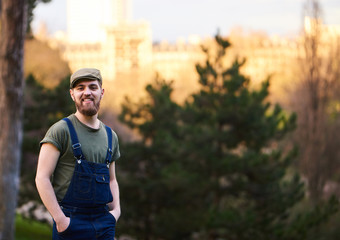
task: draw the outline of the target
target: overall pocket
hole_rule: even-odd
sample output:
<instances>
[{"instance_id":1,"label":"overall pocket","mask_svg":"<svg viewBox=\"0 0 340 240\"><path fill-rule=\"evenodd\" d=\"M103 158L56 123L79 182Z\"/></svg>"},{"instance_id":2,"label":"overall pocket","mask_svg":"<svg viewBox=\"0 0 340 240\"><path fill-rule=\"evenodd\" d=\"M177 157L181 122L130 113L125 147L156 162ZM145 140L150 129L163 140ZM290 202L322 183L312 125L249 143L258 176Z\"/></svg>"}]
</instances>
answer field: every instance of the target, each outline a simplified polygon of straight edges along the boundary
<instances>
[{"instance_id":1,"label":"overall pocket","mask_svg":"<svg viewBox=\"0 0 340 240\"><path fill-rule=\"evenodd\" d=\"M112 201L113 199L110 187L110 178L109 174L102 174L98 175L95 175L95 203L98 204L106 204Z\"/></svg>"},{"instance_id":2,"label":"overall pocket","mask_svg":"<svg viewBox=\"0 0 340 240\"><path fill-rule=\"evenodd\" d=\"M73 196L75 199L86 200L92 200L93 198L93 192L91 191L93 183L93 177L91 174L76 172L75 175L74 182L75 180Z\"/></svg>"}]
</instances>

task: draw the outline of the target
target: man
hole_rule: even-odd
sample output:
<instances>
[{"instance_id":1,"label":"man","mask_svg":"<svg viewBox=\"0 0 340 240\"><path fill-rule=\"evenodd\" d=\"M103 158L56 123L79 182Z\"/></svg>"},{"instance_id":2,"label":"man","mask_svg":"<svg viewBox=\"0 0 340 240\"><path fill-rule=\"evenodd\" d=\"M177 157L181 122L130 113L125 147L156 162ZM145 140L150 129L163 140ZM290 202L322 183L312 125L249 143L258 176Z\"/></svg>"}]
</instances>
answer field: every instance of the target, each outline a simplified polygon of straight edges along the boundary
<instances>
[{"instance_id":1,"label":"man","mask_svg":"<svg viewBox=\"0 0 340 240\"><path fill-rule=\"evenodd\" d=\"M76 106L76 113L55 123L48 131L42 141L38 162L36 178L36 185L42 201L54 220L53 231L53 239L91 240L92 239L114 239L115 225L120 215L119 190L115 172L115 162L120 156L117 135L108 127L103 124L98 118L98 112L104 92L102 85L102 78L99 70L91 68L84 68L75 72L70 79L70 94Z\"/></svg>"}]
</instances>

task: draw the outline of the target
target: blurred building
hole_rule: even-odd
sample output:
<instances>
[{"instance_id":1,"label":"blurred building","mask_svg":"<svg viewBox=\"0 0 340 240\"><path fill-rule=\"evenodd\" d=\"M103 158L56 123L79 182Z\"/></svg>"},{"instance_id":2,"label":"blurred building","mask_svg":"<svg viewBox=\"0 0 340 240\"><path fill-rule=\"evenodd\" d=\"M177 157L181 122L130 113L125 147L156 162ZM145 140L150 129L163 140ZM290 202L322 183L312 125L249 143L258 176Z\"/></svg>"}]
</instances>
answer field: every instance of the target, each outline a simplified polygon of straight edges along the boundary
<instances>
[{"instance_id":1,"label":"blurred building","mask_svg":"<svg viewBox=\"0 0 340 240\"><path fill-rule=\"evenodd\" d=\"M147 22L136 22L132 21L132 13L131 0L99 0L95 1L89 0L67 0L67 31L66 40L61 46L64 58L69 62L72 71L82 67L95 67L101 69L103 77L109 80L115 80L118 71L126 71L132 68L142 68L151 64L152 48L152 38L150 26Z\"/></svg>"},{"instance_id":2,"label":"blurred building","mask_svg":"<svg viewBox=\"0 0 340 240\"><path fill-rule=\"evenodd\" d=\"M131 0L99 0L95 1L91 0L67 0L67 27L68 41L71 43L94 43L107 41L107 27L118 26L118 25L131 23L132 19L132 13Z\"/></svg>"},{"instance_id":3,"label":"blurred building","mask_svg":"<svg viewBox=\"0 0 340 240\"><path fill-rule=\"evenodd\" d=\"M152 32L148 21L132 21L132 0L67 0L67 35L59 34L50 40L50 45L61 50L63 56L69 63L71 71L84 67L96 67L101 69L104 78L112 81L112 88L120 88L120 93L115 92L116 97L114 101L120 102L124 94L132 94L136 97L145 84L153 79L156 72L162 78L168 80L174 80L175 98L180 101L198 87L198 77L195 70L195 64L202 63L205 59L201 46L213 48L214 44L213 38L202 39L196 36L192 36L187 39L179 39L174 43L163 41L159 43L152 43ZM228 53L227 65L237 58L246 60L243 71L256 85L270 76L272 96L278 100L283 100L288 85L298 80L294 70L298 67L296 62L302 49L301 44L301 36L286 37L270 36L262 32L245 32L240 28L234 28L229 35L232 46ZM329 26L321 25L322 39L330 44L330 40L339 42L340 26ZM305 24L306 32L310 31L313 22L306 18Z\"/></svg>"}]
</instances>

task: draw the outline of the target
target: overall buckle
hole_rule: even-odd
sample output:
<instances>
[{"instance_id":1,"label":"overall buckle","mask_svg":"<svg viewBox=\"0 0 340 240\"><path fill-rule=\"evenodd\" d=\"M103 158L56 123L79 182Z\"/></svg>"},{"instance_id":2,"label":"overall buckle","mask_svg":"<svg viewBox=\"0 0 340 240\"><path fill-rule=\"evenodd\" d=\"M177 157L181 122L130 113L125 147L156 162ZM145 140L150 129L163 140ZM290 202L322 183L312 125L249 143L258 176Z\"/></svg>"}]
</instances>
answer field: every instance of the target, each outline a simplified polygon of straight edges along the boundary
<instances>
[{"instance_id":1,"label":"overall buckle","mask_svg":"<svg viewBox=\"0 0 340 240\"><path fill-rule=\"evenodd\" d=\"M75 143L77 144L73 144L72 147L74 150L80 148L81 146L81 144L79 143Z\"/></svg>"}]
</instances>

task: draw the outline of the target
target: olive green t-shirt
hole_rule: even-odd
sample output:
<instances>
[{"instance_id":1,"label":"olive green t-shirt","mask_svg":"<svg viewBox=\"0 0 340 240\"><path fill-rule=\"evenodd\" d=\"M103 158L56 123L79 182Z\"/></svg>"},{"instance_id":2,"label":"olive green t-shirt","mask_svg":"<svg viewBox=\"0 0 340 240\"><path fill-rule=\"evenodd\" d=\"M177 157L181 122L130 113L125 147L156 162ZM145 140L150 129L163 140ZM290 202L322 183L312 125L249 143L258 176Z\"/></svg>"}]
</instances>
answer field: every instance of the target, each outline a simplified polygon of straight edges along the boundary
<instances>
[{"instance_id":1,"label":"olive green t-shirt","mask_svg":"<svg viewBox=\"0 0 340 240\"><path fill-rule=\"evenodd\" d=\"M50 127L40 144L49 143L53 144L60 152L60 156L52 177L52 184L58 201L60 201L64 198L73 174L76 161L73 154L72 147L72 143L68 127L66 121L60 120ZM101 121L99 129L93 129L80 122L74 114L73 114L68 117L71 121L76 131L81 148L86 160L91 162L100 163L105 163L108 146L108 138L105 126ZM115 132L112 130L112 160L115 161L120 157L118 138Z\"/></svg>"}]
</instances>

